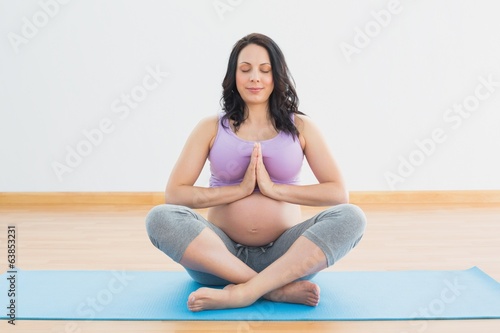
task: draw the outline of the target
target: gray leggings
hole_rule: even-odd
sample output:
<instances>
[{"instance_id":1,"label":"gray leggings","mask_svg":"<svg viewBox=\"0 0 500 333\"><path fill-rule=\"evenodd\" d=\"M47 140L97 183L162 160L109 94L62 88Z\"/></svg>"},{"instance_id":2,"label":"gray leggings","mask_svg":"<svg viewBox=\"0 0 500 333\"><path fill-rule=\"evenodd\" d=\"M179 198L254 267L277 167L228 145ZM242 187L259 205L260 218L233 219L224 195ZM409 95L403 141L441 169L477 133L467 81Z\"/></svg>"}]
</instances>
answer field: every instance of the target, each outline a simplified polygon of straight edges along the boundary
<instances>
[{"instance_id":1,"label":"gray leggings","mask_svg":"<svg viewBox=\"0 0 500 333\"><path fill-rule=\"evenodd\" d=\"M287 230L273 242L265 246L257 247L244 246L233 241L219 228L208 221L194 210L183 206L165 204L154 207L146 216L146 228L151 242L160 250L176 262L180 261L187 247L201 232L206 227L210 228L224 243L229 251L258 273L283 255L300 236L304 236L317 245L324 253L327 259L327 265L331 266L349 252L361 240L366 224L366 219L362 210L357 206L350 204L342 204L334 206ZM199 283L207 285L225 285L229 282L216 276L207 273L186 269L192 278ZM312 275L304 278L311 278Z\"/></svg>"}]
</instances>

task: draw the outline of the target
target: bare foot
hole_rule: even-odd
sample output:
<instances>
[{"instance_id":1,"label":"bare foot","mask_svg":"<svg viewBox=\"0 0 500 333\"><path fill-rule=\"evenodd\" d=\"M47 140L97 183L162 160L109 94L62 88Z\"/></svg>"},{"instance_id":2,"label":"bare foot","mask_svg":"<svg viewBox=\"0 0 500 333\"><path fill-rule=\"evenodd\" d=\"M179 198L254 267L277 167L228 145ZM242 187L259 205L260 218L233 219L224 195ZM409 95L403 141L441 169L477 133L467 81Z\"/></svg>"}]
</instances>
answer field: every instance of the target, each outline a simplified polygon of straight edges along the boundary
<instances>
[{"instance_id":1,"label":"bare foot","mask_svg":"<svg viewBox=\"0 0 500 333\"><path fill-rule=\"evenodd\" d=\"M320 296L320 290L319 286L309 281L305 280L298 281L292 282L265 295L264 298L276 302L281 302L301 304L312 306L316 306L319 304Z\"/></svg>"},{"instance_id":2,"label":"bare foot","mask_svg":"<svg viewBox=\"0 0 500 333\"><path fill-rule=\"evenodd\" d=\"M257 300L249 294L245 293L245 289L240 285L229 285L222 289L217 289L202 287L189 295L187 304L190 311L197 312L212 309L220 309L246 307Z\"/></svg>"}]
</instances>

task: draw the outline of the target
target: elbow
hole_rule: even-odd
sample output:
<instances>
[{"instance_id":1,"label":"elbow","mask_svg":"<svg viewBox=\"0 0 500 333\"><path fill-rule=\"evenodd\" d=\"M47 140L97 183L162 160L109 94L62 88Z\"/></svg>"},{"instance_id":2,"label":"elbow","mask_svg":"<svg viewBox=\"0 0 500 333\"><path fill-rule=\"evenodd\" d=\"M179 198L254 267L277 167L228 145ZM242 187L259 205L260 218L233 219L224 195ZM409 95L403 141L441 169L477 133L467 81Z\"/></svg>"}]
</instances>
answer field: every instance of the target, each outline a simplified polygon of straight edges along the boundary
<instances>
[{"instance_id":1,"label":"elbow","mask_svg":"<svg viewBox=\"0 0 500 333\"><path fill-rule=\"evenodd\" d=\"M340 200L342 204L348 204L349 202L349 192L346 190L344 190Z\"/></svg>"},{"instance_id":2,"label":"elbow","mask_svg":"<svg viewBox=\"0 0 500 333\"><path fill-rule=\"evenodd\" d=\"M184 206L192 208L195 208L183 201L178 197L173 195L169 195L168 193L165 193L165 198L164 203L166 204L173 205Z\"/></svg>"},{"instance_id":3,"label":"elbow","mask_svg":"<svg viewBox=\"0 0 500 333\"><path fill-rule=\"evenodd\" d=\"M333 192L332 199L334 205L343 204L348 204L349 202L349 193L346 189L342 187L343 188L337 189L337 190Z\"/></svg>"},{"instance_id":4,"label":"elbow","mask_svg":"<svg viewBox=\"0 0 500 333\"><path fill-rule=\"evenodd\" d=\"M196 196L193 196L188 193L181 187L169 187L168 185L165 191L164 200L165 204L183 206L191 208L200 208L199 204L196 200Z\"/></svg>"},{"instance_id":5,"label":"elbow","mask_svg":"<svg viewBox=\"0 0 500 333\"><path fill-rule=\"evenodd\" d=\"M171 199L173 198L172 195L167 191L165 191L164 199L164 203L167 204L175 204L174 200Z\"/></svg>"},{"instance_id":6,"label":"elbow","mask_svg":"<svg viewBox=\"0 0 500 333\"><path fill-rule=\"evenodd\" d=\"M171 199L171 196L167 193L169 192L165 192L164 199L164 203L167 204L174 204Z\"/></svg>"},{"instance_id":7,"label":"elbow","mask_svg":"<svg viewBox=\"0 0 500 333\"><path fill-rule=\"evenodd\" d=\"M345 204L349 203L349 193L342 184L332 182L325 186L324 190L320 193L320 197L318 197L318 200L315 205L322 206L333 206L341 204Z\"/></svg>"},{"instance_id":8,"label":"elbow","mask_svg":"<svg viewBox=\"0 0 500 333\"><path fill-rule=\"evenodd\" d=\"M173 191L171 188L167 187L165 191L164 198L164 202L165 204L180 205L181 203L179 200L178 196L176 196L176 191Z\"/></svg>"}]
</instances>

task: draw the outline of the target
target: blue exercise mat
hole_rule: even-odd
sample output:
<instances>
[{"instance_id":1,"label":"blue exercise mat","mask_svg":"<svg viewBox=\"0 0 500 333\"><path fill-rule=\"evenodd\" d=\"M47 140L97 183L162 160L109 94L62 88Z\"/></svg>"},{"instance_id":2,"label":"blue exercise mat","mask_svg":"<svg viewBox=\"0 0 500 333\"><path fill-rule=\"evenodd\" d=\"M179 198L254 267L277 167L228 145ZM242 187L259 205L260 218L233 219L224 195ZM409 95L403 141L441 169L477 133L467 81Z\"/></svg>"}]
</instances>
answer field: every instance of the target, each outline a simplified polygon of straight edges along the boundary
<instances>
[{"instance_id":1,"label":"blue exercise mat","mask_svg":"<svg viewBox=\"0 0 500 333\"><path fill-rule=\"evenodd\" d=\"M14 274L8 272L1 277L0 293L1 319L8 319L10 301L14 299L16 319L45 320L184 320L254 321L337 320L402 320L425 319L475 319L500 318L500 284L479 269L475 267L464 271L404 271L382 272L321 272L313 279L321 287L321 301L317 307L272 302L260 300L248 308L221 310L215 310L193 313L186 308L188 294L200 287L184 272L118 271L19 271ZM10 298L8 292L14 287L16 298Z\"/></svg>"}]
</instances>

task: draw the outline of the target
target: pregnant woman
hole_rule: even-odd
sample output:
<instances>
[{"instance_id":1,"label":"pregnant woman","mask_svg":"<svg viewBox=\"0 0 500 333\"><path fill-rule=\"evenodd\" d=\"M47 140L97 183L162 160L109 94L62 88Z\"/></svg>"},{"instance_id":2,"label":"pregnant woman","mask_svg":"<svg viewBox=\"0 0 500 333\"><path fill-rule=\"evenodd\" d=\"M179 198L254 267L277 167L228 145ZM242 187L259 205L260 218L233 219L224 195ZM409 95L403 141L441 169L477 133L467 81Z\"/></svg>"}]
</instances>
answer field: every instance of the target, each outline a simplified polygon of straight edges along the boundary
<instances>
[{"instance_id":1,"label":"pregnant woman","mask_svg":"<svg viewBox=\"0 0 500 333\"><path fill-rule=\"evenodd\" d=\"M280 48L267 36L260 34L250 34L237 42L232 51L223 83L222 114L201 120L189 137L168 181L166 188L166 204L154 207L146 218L147 232L154 246L183 266L195 281L208 286L224 285L224 289L203 287L188 296L187 305L191 311L244 307L263 297L271 301L318 305L321 289L309 279L318 272L334 264L356 246L363 234L366 222L364 215L360 208L348 203L348 196L340 171L321 133L310 119L298 110L298 100L291 76ZM299 176L304 156L317 180L317 184L300 185ZM301 205L331 207L305 221L301 220ZM194 186L208 157L211 173L209 187ZM206 219L193 209L208 208Z\"/></svg>"}]
</instances>

